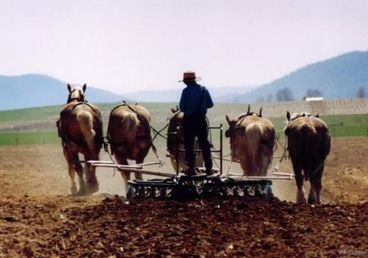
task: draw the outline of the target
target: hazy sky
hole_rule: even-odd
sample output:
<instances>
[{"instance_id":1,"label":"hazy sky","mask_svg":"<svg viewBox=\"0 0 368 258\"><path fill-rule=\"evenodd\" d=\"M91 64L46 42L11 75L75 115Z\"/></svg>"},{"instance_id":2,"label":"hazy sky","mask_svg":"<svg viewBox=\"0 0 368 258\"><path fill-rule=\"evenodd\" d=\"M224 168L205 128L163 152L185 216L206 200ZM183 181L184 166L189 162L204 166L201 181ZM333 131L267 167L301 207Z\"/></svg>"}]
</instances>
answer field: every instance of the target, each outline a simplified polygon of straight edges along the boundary
<instances>
[{"instance_id":1,"label":"hazy sky","mask_svg":"<svg viewBox=\"0 0 368 258\"><path fill-rule=\"evenodd\" d=\"M117 0L22 0L0 0L0 75L16 75L28 73L38 73L47 74L70 83L85 83L121 94L142 89L167 89L183 86L176 82L181 79L183 70L194 70L202 78L202 83L210 88L221 86L236 86L267 83L307 64L323 60L350 51L368 49L368 0L350 0L276 0L272 1L252 0L136 0L129 1Z\"/></svg>"}]
</instances>

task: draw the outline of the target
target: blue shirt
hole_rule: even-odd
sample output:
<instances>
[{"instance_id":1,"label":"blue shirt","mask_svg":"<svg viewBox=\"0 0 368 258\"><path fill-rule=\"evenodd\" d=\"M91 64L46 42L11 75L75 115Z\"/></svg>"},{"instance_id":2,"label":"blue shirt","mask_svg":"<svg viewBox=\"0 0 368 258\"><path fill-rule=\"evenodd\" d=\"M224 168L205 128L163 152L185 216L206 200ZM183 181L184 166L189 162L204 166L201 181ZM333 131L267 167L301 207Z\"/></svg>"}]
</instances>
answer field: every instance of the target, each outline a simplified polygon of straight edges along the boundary
<instances>
[{"instance_id":1,"label":"blue shirt","mask_svg":"<svg viewBox=\"0 0 368 258\"><path fill-rule=\"evenodd\" d=\"M194 114L197 113L205 114L207 113L207 109L213 107L213 102L211 97L206 87L200 85L195 82L192 83L187 85L187 86L182 92L179 105L181 111L183 111L185 116L189 116Z\"/></svg>"}]
</instances>

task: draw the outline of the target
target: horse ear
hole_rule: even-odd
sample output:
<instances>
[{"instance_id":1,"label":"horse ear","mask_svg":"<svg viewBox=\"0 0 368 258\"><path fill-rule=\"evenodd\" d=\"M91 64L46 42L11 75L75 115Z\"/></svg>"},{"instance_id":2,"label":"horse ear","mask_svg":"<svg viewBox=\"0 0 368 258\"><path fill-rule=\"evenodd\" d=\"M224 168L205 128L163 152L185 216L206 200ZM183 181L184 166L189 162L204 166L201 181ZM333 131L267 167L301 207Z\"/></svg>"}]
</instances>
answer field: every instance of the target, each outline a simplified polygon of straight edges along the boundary
<instances>
[{"instance_id":1,"label":"horse ear","mask_svg":"<svg viewBox=\"0 0 368 258\"><path fill-rule=\"evenodd\" d=\"M176 111L174 108L170 107L172 113L175 113Z\"/></svg>"},{"instance_id":2,"label":"horse ear","mask_svg":"<svg viewBox=\"0 0 368 258\"><path fill-rule=\"evenodd\" d=\"M250 115L250 104L248 104L247 116L249 113Z\"/></svg>"},{"instance_id":3,"label":"horse ear","mask_svg":"<svg viewBox=\"0 0 368 258\"><path fill-rule=\"evenodd\" d=\"M70 84L67 84L67 88L70 93L72 89Z\"/></svg>"},{"instance_id":4,"label":"horse ear","mask_svg":"<svg viewBox=\"0 0 368 258\"><path fill-rule=\"evenodd\" d=\"M314 116L318 118L319 118L319 114L318 113Z\"/></svg>"},{"instance_id":5,"label":"horse ear","mask_svg":"<svg viewBox=\"0 0 368 258\"><path fill-rule=\"evenodd\" d=\"M259 111L259 117L262 117L262 106Z\"/></svg>"},{"instance_id":6,"label":"horse ear","mask_svg":"<svg viewBox=\"0 0 368 258\"><path fill-rule=\"evenodd\" d=\"M85 83L83 86L83 92L87 91L86 90L87 85Z\"/></svg>"},{"instance_id":7,"label":"horse ear","mask_svg":"<svg viewBox=\"0 0 368 258\"><path fill-rule=\"evenodd\" d=\"M287 111L286 117L289 122L290 120L290 118L291 116L289 111Z\"/></svg>"},{"instance_id":8,"label":"horse ear","mask_svg":"<svg viewBox=\"0 0 368 258\"><path fill-rule=\"evenodd\" d=\"M230 125L231 120L230 119L228 116L229 115L225 115L226 120L229 125Z\"/></svg>"}]
</instances>

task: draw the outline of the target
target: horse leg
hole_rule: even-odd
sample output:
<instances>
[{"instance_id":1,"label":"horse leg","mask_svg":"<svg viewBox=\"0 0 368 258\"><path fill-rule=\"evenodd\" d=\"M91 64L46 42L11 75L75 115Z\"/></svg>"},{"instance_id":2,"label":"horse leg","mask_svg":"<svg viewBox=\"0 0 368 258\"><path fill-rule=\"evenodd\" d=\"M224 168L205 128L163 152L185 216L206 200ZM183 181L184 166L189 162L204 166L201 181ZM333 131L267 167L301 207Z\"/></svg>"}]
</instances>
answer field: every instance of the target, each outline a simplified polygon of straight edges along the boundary
<instances>
[{"instance_id":1,"label":"horse leg","mask_svg":"<svg viewBox=\"0 0 368 258\"><path fill-rule=\"evenodd\" d=\"M142 174L143 173L135 172L135 178L139 180L142 180L143 179ZM139 156L136 161L136 164L142 164L144 161L144 157L140 156Z\"/></svg>"},{"instance_id":2,"label":"horse leg","mask_svg":"<svg viewBox=\"0 0 368 258\"><path fill-rule=\"evenodd\" d=\"M268 167L269 169L271 162L272 164L272 156L267 156L269 155L262 154L261 169L261 174L259 175L263 176L267 176L268 171Z\"/></svg>"},{"instance_id":3,"label":"horse leg","mask_svg":"<svg viewBox=\"0 0 368 258\"><path fill-rule=\"evenodd\" d=\"M87 193L90 194L97 192L99 189L98 181L97 180L95 171L95 167L90 164L86 163L85 166L85 172L87 187ZM85 160L98 160L99 158L98 154L92 150L84 155Z\"/></svg>"},{"instance_id":4,"label":"horse leg","mask_svg":"<svg viewBox=\"0 0 368 258\"><path fill-rule=\"evenodd\" d=\"M314 173L316 174L310 174L310 181L311 187L308 199L308 203L310 204L314 204L315 203L320 204L320 192L322 188L321 182L322 178L322 174L324 167L324 165L323 165Z\"/></svg>"},{"instance_id":5,"label":"horse leg","mask_svg":"<svg viewBox=\"0 0 368 258\"><path fill-rule=\"evenodd\" d=\"M127 159L124 155L120 153L122 151L114 150L114 156L118 164L125 165L129 165L127 161ZM126 170L119 169L119 171L121 175L123 180L123 183L124 187L126 193L128 189L128 182L130 179L130 172Z\"/></svg>"},{"instance_id":6,"label":"horse leg","mask_svg":"<svg viewBox=\"0 0 368 258\"><path fill-rule=\"evenodd\" d=\"M72 195L76 195L77 193L77 188L75 180L75 176L76 170L75 170L73 161L68 152L66 148L63 148L63 153L66 160L68 164L68 171L71 182L71 193Z\"/></svg>"},{"instance_id":7,"label":"horse leg","mask_svg":"<svg viewBox=\"0 0 368 258\"><path fill-rule=\"evenodd\" d=\"M250 175L250 171L248 167L248 159L242 155L239 156L240 165L243 171L243 173L245 176L249 176Z\"/></svg>"},{"instance_id":8,"label":"horse leg","mask_svg":"<svg viewBox=\"0 0 368 258\"><path fill-rule=\"evenodd\" d=\"M323 163L316 177L316 182L315 186L316 194L316 203L319 204L321 203L320 196L322 188L322 177L324 169L324 165Z\"/></svg>"},{"instance_id":9,"label":"horse leg","mask_svg":"<svg viewBox=\"0 0 368 258\"><path fill-rule=\"evenodd\" d=\"M304 189L303 185L304 183L304 177L301 172L302 172L302 169L300 168L293 162L293 169L295 174L295 178L297 186L297 194L296 201L298 204L302 203L306 203L306 201Z\"/></svg>"},{"instance_id":10,"label":"horse leg","mask_svg":"<svg viewBox=\"0 0 368 258\"><path fill-rule=\"evenodd\" d=\"M70 162L74 169L77 173L79 181L79 191L75 194L78 195L85 195L86 193L85 183L83 175L83 168L81 164L79 159L78 152L73 152L69 155L68 155L70 159Z\"/></svg>"},{"instance_id":11,"label":"horse leg","mask_svg":"<svg viewBox=\"0 0 368 258\"><path fill-rule=\"evenodd\" d=\"M316 180L315 175L311 174L310 177L310 190L308 198L308 204L312 204L316 203L316 187L315 189L316 184Z\"/></svg>"},{"instance_id":12,"label":"horse leg","mask_svg":"<svg viewBox=\"0 0 368 258\"><path fill-rule=\"evenodd\" d=\"M121 175L123 179L123 183L125 191L126 193L128 190L128 182L130 179L130 171L123 170L119 170ZM120 164L124 165L128 165L128 162L123 162Z\"/></svg>"}]
</instances>

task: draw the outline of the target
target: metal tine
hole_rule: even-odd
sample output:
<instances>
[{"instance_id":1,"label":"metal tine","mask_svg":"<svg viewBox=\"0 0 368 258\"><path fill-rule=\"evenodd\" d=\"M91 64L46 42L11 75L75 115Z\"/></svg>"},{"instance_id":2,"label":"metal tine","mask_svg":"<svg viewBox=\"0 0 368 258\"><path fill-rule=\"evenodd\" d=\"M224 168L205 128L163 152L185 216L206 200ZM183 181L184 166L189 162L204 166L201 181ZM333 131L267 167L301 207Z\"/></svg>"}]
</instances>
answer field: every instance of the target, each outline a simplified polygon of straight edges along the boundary
<instances>
[{"instance_id":1,"label":"metal tine","mask_svg":"<svg viewBox=\"0 0 368 258\"><path fill-rule=\"evenodd\" d=\"M113 161L101 160L90 160L86 161L79 161L82 163L88 163L93 165L94 164L114 164L114 163Z\"/></svg>"},{"instance_id":2,"label":"metal tine","mask_svg":"<svg viewBox=\"0 0 368 258\"><path fill-rule=\"evenodd\" d=\"M112 165L118 168L128 168L126 169L133 168L142 168L145 166L157 165L161 166L165 164L163 161L148 162L144 163L140 163L136 164L128 165L117 164L112 161L93 160L89 160L87 161L79 161L82 163L88 163L92 165L93 166L99 167L100 166L102 167L106 165L109 167L111 167L107 165Z\"/></svg>"},{"instance_id":3,"label":"metal tine","mask_svg":"<svg viewBox=\"0 0 368 258\"><path fill-rule=\"evenodd\" d=\"M243 180L250 181L267 180L291 180L293 179L293 175L291 174L284 175L262 176L246 176L234 174L229 174L225 177L228 177Z\"/></svg>"}]
</instances>

